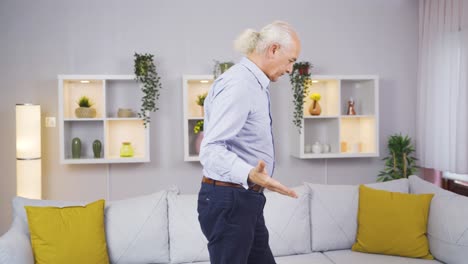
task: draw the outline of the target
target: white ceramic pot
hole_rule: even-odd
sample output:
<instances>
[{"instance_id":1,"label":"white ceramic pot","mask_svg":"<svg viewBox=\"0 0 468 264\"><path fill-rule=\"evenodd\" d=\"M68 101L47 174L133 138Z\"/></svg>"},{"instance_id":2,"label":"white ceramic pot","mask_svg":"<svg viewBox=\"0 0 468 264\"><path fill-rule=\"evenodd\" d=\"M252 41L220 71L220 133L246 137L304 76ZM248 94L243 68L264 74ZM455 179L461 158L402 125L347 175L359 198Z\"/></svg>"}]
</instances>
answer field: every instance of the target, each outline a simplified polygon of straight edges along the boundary
<instances>
[{"instance_id":1,"label":"white ceramic pot","mask_svg":"<svg viewBox=\"0 0 468 264\"><path fill-rule=\"evenodd\" d=\"M322 147L320 143L319 142L315 142L312 146L312 152L316 154L319 153L323 152L322 151Z\"/></svg>"}]
</instances>

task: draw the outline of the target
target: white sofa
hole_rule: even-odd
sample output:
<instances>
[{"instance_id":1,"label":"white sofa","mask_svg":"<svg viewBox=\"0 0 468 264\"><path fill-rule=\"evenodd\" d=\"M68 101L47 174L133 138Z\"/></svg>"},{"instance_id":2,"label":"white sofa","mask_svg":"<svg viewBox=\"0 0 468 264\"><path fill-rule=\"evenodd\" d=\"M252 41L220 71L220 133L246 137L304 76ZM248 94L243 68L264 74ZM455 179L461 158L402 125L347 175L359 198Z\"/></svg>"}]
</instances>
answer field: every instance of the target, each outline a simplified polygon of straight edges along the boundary
<instances>
[{"instance_id":1,"label":"white sofa","mask_svg":"<svg viewBox=\"0 0 468 264\"><path fill-rule=\"evenodd\" d=\"M431 252L437 260L425 260L354 252L350 250L356 236L358 199L358 185L324 185L307 183L295 188L299 195L299 199L292 199L275 193L267 192L267 203L264 210L266 222L270 232L270 246L278 264L344 264L393 264L400 263L417 264L450 263L457 264L468 263L468 198L441 189L420 179L416 175L409 178L383 183L368 184L370 187L392 191L411 193L436 193L431 203L428 227L428 235ZM197 195L181 195L175 190L167 190L148 195L125 200L109 202L106 206L106 231L109 255L112 263L210 263L205 239L200 230L196 214ZM0 264L34 264L30 243L24 205L49 206L66 206L86 203L32 200L16 197L13 200L14 219L10 230L0 238Z\"/></svg>"}]
</instances>

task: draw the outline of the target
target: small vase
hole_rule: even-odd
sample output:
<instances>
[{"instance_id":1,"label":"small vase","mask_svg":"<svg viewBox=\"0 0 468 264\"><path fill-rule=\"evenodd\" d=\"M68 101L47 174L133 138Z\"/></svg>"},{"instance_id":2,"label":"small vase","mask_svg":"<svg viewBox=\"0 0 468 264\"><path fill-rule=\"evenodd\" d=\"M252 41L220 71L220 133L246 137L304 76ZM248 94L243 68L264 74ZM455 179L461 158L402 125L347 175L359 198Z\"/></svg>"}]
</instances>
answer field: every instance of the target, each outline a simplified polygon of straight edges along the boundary
<instances>
[{"instance_id":1,"label":"small vase","mask_svg":"<svg viewBox=\"0 0 468 264\"><path fill-rule=\"evenodd\" d=\"M309 109L309 113L312 115L320 115L321 113L321 109L320 105L318 101L314 100L310 106Z\"/></svg>"},{"instance_id":2,"label":"small vase","mask_svg":"<svg viewBox=\"0 0 468 264\"><path fill-rule=\"evenodd\" d=\"M347 115L356 115L355 106L355 102L352 97L348 101L347 111Z\"/></svg>"},{"instance_id":3,"label":"small vase","mask_svg":"<svg viewBox=\"0 0 468 264\"><path fill-rule=\"evenodd\" d=\"M120 157L133 157L134 153L133 147L131 146L131 142L123 142L120 151Z\"/></svg>"},{"instance_id":4,"label":"small vase","mask_svg":"<svg viewBox=\"0 0 468 264\"><path fill-rule=\"evenodd\" d=\"M200 152L201 143L203 139L204 135L203 131L202 131L200 132L199 132L195 141L195 150L196 154L199 154Z\"/></svg>"},{"instance_id":5,"label":"small vase","mask_svg":"<svg viewBox=\"0 0 468 264\"><path fill-rule=\"evenodd\" d=\"M305 75L309 74L309 72L310 66L304 66L299 68L298 69L299 75Z\"/></svg>"},{"instance_id":6,"label":"small vase","mask_svg":"<svg viewBox=\"0 0 468 264\"><path fill-rule=\"evenodd\" d=\"M102 143L98 140L95 140L93 143L93 148L94 158L101 158Z\"/></svg>"},{"instance_id":7,"label":"small vase","mask_svg":"<svg viewBox=\"0 0 468 264\"><path fill-rule=\"evenodd\" d=\"M322 151L322 147L320 143L319 142L315 142L312 146L312 152L316 154L321 153Z\"/></svg>"},{"instance_id":8,"label":"small vase","mask_svg":"<svg viewBox=\"0 0 468 264\"><path fill-rule=\"evenodd\" d=\"M81 141L78 137L72 139L72 158L77 159L79 159L81 155Z\"/></svg>"}]
</instances>

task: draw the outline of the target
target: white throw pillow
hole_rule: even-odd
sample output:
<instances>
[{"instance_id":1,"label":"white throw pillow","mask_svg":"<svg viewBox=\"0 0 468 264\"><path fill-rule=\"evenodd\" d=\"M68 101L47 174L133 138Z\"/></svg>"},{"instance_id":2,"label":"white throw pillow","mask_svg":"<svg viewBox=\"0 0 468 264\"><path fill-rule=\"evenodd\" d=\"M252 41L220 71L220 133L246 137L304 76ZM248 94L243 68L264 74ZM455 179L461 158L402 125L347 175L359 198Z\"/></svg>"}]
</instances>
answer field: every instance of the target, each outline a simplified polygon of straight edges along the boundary
<instances>
[{"instance_id":1,"label":"white throw pillow","mask_svg":"<svg viewBox=\"0 0 468 264\"><path fill-rule=\"evenodd\" d=\"M203 234L199 225L197 209L198 202L198 194L186 195L180 195L175 191L171 191L168 195L169 227L170 249L170 255L171 263L189 263L201 261L209 261L209 255L207 245L207 240Z\"/></svg>"},{"instance_id":2,"label":"white throw pillow","mask_svg":"<svg viewBox=\"0 0 468 264\"><path fill-rule=\"evenodd\" d=\"M356 239L357 225L358 200L359 192L358 185L330 185L305 183L311 190L310 206L312 231L312 251L324 251L346 249L351 248ZM401 179L380 183L366 184L366 186L387 191L408 193L409 188L408 179Z\"/></svg>"},{"instance_id":3,"label":"white throw pillow","mask_svg":"<svg viewBox=\"0 0 468 264\"><path fill-rule=\"evenodd\" d=\"M311 251L309 199L310 195L308 188L303 186L293 188L299 197L295 199L273 192L265 192L266 204L264 210L264 214L265 222L269 232L269 241L270 247L274 256L292 255L310 253Z\"/></svg>"},{"instance_id":4,"label":"white throw pillow","mask_svg":"<svg viewBox=\"0 0 468 264\"><path fill-rule=\"evenodd\" d=\"M435 258L446 263L460 264L467 263L468 257L468 197L462 196L442 189L433 184L425 181L416 176L409 176L410 191L417 194L428 193L434 193L435 195L432 200L429 213L428 226L428 236L430 251Z\"/></svg>"},{"instance_id":5,"label":"white throw pillow","mask_svg":"<svg viewBox=\"0 0 468 264\"><path fill-rule=\"evenodd\" d=\"M167 191L160 191L150 195L137 197L123 200L113 201L106 204L105 213L106 233L109 257L112 263L139 263L143 264L150 263L165 263L169 262L169 249L168 226L167 203Z\"/></svg>"}]
</instances>

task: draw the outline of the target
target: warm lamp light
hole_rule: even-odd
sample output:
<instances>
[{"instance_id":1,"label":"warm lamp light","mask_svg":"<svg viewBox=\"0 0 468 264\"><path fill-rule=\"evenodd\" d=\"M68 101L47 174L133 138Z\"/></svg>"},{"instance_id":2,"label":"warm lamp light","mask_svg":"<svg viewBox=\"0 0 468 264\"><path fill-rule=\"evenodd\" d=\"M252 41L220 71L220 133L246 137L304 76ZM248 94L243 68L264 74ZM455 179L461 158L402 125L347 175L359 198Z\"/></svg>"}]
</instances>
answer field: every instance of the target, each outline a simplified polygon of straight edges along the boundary
<instances>
[{"instance_id":1,"label":"warm lamp light","mask_svg":"<svg viewBox=\"0 0 468 264\"><path fill-rule=\"evenodd\" d=\"M40 105L26 104L16 104L16 151L17 183L17 195L20 196L33 199L41 199L41 191L42 187L41 178L41 116Z\"/></svg>"}]
</instances>

